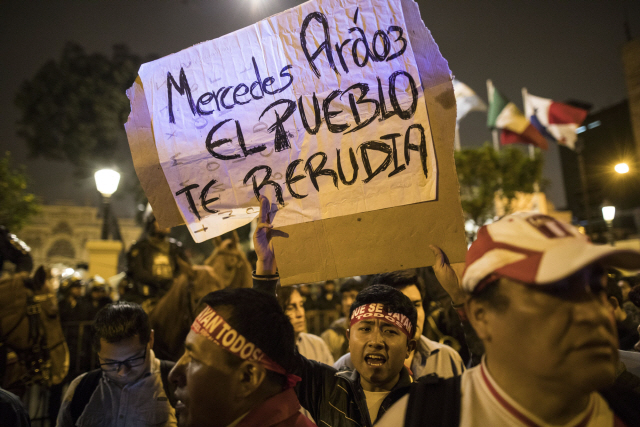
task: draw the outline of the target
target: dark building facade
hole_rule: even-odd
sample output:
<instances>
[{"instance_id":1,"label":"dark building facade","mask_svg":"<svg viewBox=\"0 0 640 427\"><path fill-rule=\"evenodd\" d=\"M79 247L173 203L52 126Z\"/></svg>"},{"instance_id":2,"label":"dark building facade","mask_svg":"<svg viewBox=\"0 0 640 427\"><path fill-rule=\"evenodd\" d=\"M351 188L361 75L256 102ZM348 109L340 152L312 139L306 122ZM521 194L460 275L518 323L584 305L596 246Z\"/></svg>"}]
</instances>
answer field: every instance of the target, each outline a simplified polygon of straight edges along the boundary
<instances>
[{"instance_id":1,"label":"dark building facade","mask_svg":"<svg viewBox=\"0 0 640 427\"><path fill-rule=\"evenodd\" d=\"M640 233L640 164L637 157L637 151L630 119L629 103L625 101L589 115L583 123L579 137L583 144L583 154L586 176L590 215L589 222L593 231L597 233L607 228L602 218L601 207L605 199L616 207L616 217L613 223L619 238ZM578 157L577 153L565 147L559 147L568 207L573 213L574 219L584 225L587 217L583 196ZM627 174L619 174L614 169L615 165L623 162L629 164L630 170Z\"/></svg>"}]
</instances>

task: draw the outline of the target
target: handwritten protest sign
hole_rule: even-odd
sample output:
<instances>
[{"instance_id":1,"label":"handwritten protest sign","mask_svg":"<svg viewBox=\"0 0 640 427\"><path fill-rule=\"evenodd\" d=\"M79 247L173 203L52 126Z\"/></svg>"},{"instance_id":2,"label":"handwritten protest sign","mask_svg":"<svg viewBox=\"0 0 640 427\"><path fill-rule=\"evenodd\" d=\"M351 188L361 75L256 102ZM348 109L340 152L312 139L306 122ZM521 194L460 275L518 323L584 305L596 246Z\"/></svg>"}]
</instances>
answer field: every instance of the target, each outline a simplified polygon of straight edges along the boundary
<instances>
[{"instance_id":1,"label":"handwritten protest sign","mask_svg":"<svg viewBox=\"0 0 640 427\"><path fill-rule=\"evenodd\" d=\"M186 222L196 242L212 238L249 222L257 215L259 194L266 195L271 201L277 227L434 200L438 190L438 168L421 80L405 20L401 0L314 0L237 31L143 65L135 85L128 93L132 103L132 114L126 128L130 138L140 129L135 117L147 116L156 153L143 155L150 167L159 164L182 221L172 214L166 226ZM154 180L164 187L156 167ZM133 153L139 176L142 171ZM155 211L154 197L147 192Z\"/></svg>"},{"instance_id":2,"label":"handwritten protest sign","mask_svg":"<svg viewBox=\"0 0 640 427\"><path fill-rule=\"evenodd\" d=\"M422 20L415 0L377 2L344 0L337 2L310 2L213 42L227 39L226 50L208 48L208 42L194 47L200 51L185 62L175 55L160 59L168 64L163 73L158 62L146 64L128 94L133 107L126 127L136 172L160 224L169 228L191 220L200 241L216 219L222 230L234 228L249 221L258 205L253 188L253 176L244 184L245 173L257 166L270 166L272 175L259 190L271 199L279 234L273 237L281 284L286 285L433 265L432 243L442 248L452 263L465 260L466 240L453 154L456 106L449 66ZM413 115L407 120L395 112L411 111L414 95L407 77L396 75L396 106L391 103L389 77L396 71L405 71L413 78L418 98ZM241 157L224 161L212 157L207 149L207 137L214 125L232 118L213 133L210 145L222 138L232 140L213 147L216 152ZM321 21L311 17L306 31L307 55L302 48L299 33L306 18L317 11L326 17L328 37ZM218 66L211 70L201 64L216 53L233 66L234 74ZM280 120L291 148L275 151L277 130L276 119ZM370 170L363 165L361 144L374 140L392 149L366 149ZM424 146L411 128L409 151L404 144L408 127L420 124L425 130ZM247 201L226 210L218 209L225 193ZM182 172L191 165L193 175L179 175L184 186L176 186L165 168ZM213 215L202 208L202 192L211 179L216 179L204 196L204 202L216 196L220 200L203 204L221 211ZM282 98L295 102L295 111L285 120L285 112L292 104L282 102L265 113L257 105L266 107ZM189 190L201 221L191 211L186 191L177 197L176 192L193 183L199 186ZM265 150L246 156L238 137L235 120L239 121L246 151L265 145ZM423 183L420 194L429 193L424 202L409 203L417 183ZM366 95L346 88L362 81L370 87ZM169 86L172 91L173 122L167 131ZM386 60L401 50L400 32L389 28L399 27L408 46L400 56ZM248 104L236 104L233 91L243 82L250 90L238 89L237 99ZM263 85L272 92L287 85L289 78L291 74L291 85L275 95L265 93ZM308 158L323 152L328 160L318 169L324 157L316 156L307 169ZM325 117L324 102L335 90L342 93L333 95ZM360 122L356 123L349 94L353 96ZM349 125L340 132L330 132L329 125ZM279 205L274 184L278 184L285 206ZM264 168L255 178L259 188L266 175ZM318 133L308 133L300 115L303 107L307 126ZM336 212L336 216L311 221L306 219ZM426 175L422 160L420 147L426 147ZM375 116L378 107L377 117L358 130L346 133ZM254 51L277 52L277 56L256 55ZM387 53L383 35L377 31L384 30L390 43ZM386 53L385 61L374 60L372 55ZM255 35L242 38L237 35L251 30ZM354 171L350 148L358 168L357 178ZM296 199L289 189L307 197ZM429 121L422 119L424 103ZM175 82L167 85L169 70ZM178 156L167 157L168 147ZM277 51L277 42L288 48ZM352 54L355 43L358 65ZM317 77L308 57L321 75ZM201 171L192 165L205 163ZM329 51L337 72L330 65ZM388 176L404 165L403 171ZM384 203L397 206L382 209ZM380 138L397 133L396 138ZM342 175L338 168L338 148ZM307 170L316 174L314 182ZM377 172L367 183L362 181ZM314 94L319 104L316 112ZM384 95L384 112L380 101Z\"/></svg>"}]
</instances>

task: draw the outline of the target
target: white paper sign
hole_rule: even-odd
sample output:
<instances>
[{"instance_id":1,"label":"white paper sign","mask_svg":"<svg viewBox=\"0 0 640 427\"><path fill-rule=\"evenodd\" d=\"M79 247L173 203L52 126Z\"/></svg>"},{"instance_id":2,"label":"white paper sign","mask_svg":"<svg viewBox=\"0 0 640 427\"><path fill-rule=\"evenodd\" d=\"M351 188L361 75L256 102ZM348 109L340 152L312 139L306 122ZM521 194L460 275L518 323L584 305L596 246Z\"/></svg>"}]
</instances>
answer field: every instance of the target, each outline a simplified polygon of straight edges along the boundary
<instances>
[{"instance_id":1,"label":"white paper sign","mask_svg":"<svg viewBox=\"0 0 640 427\"><path fill-rule=\"evenodd\" d=\"M308 2L235 32L143 65L139 72L149 110L159 160L180 211L196 242L207 240L250 222L258 213L258 193L268 197L275 213L274 225L281 226L432 200L437 194L437 163L419 73L406 29L400 0L328 0Z\"/></svg>"}]
</instances>

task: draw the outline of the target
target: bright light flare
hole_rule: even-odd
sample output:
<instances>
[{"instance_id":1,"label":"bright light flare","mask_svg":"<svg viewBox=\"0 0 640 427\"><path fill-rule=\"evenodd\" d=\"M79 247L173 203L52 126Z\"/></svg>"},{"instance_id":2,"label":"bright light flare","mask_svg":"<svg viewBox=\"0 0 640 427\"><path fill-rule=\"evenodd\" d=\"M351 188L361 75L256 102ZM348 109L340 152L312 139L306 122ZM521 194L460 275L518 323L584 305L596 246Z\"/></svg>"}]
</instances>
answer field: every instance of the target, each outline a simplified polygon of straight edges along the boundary
<instances>
[{"instance_id":1,"label":"bright light flare","mask_svg":"<svg viewBox=\"0 0 640 427\"><path fill-rule=\"evenodd\" d=\"M114 170L108 169L103 169L95 172L95 177L96 185L98 190L102 195L106 197L110 197L117 189L119 182L120 178L120 174Z\"/></svg>"},{"instance_id":2,"label":"bright light flare","mask_svg":"<svg viewBox=\"0 0 640 427\"><path fill-rule=\"evenodd\" d=\"M615 219L615 214L616 210L615 206L604 206L603 205L602 210L603 219L607 222L613 221L614 217Z\"/></svg>"},{"instance_id":3,"label":"bright light flare","mask_svg":"<svg viewBox=\"0 0 640 427\"><path fill-rule=\"evenodd\" d=\"M627 163L620 163L615 165L615 168L614 168L617 173L622 174L628 173L630 169Z\"/></svg>"}]
</instances>

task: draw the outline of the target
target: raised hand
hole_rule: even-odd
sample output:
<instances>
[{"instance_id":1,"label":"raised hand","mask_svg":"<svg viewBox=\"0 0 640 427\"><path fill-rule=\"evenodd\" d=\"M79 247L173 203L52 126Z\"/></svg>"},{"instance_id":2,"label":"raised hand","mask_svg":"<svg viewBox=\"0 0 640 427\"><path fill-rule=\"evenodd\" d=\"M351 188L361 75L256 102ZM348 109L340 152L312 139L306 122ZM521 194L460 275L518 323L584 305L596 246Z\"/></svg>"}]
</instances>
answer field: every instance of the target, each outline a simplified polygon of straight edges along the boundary
<instances>
[{"instance_id":1,"label":"raised hand","mask_svg":"<svg viewBox=\"0 0 640 427\"><path fill-rule=\"evenodd\" d=\"M450 264L446 256L440 248L433 245L428 245L436 257L436 261L433 266L434 272L441 285L451 298L454 305L458 305L464 303L466 299L466 295L461 286L461 279L465 266L465 262Z\"/></svg>"},{"instance_id":2,"label":"raised hand","mask_svg":"<svg viewBox=\"0 0 640 427\"><path fill-rule=\"evenodd\" d=\"M271 232L273 225L271 224L269 200L265 197L261 195L260 200L261 203L258 223L253 236L253 242L257 257L256 274L260 275L267 274L275 274L277 270L275 255L271 238Z\"/></svg>"}]
</instances>

